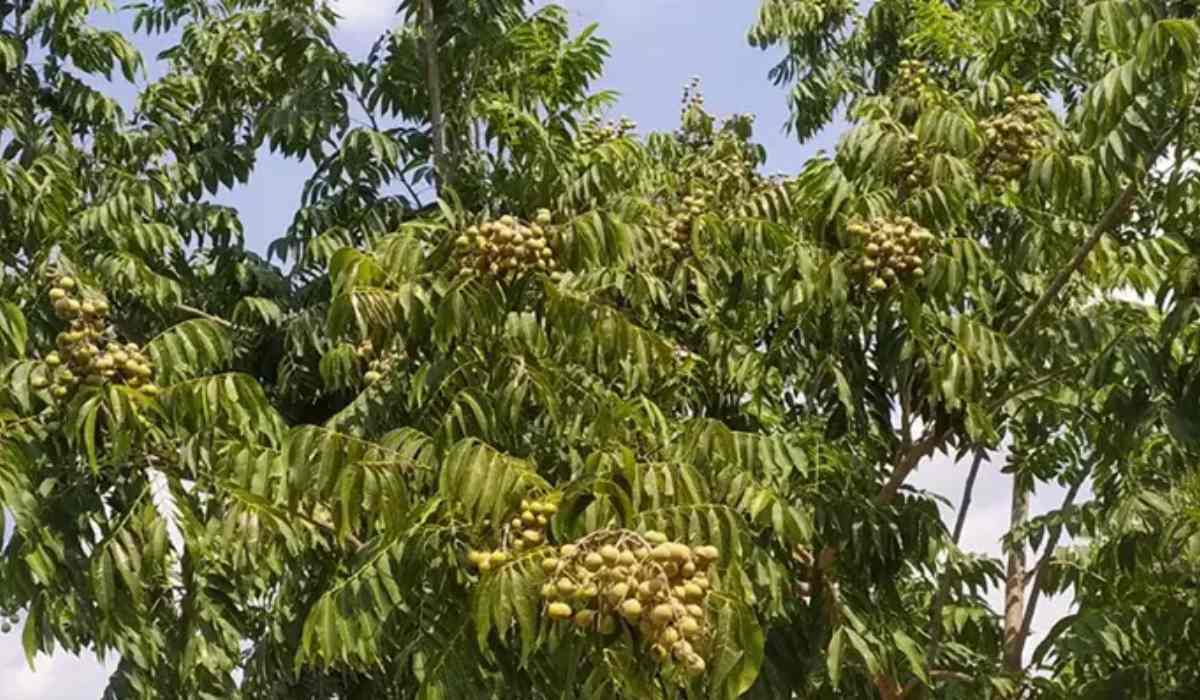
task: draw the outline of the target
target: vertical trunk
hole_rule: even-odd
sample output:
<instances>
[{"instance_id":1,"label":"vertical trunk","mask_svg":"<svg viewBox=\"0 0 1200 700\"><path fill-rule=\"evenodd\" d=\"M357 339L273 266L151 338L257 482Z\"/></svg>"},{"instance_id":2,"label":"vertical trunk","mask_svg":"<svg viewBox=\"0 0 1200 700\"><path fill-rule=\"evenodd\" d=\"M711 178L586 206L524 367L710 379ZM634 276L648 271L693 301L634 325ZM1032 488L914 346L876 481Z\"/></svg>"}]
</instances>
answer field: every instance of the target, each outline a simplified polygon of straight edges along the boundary
<instances>
[{"instance_id":1,"label":"vertical trunk","mask_svg":"<svg viewBox=\"0 0 1200 700\"><path fill-rule=\"evenodd\" d=\"M430 123L432 132L433 160L437 184L441 188L447 176L444 121L439 67L437 57L438 32L434 15L433 0L422 0L421 15L424 54L427 80L430 99Z\"/></svg>"},{"instance_id":2,"label":"vertical trunk","mask_svg":"<svg viewBox=\"0 0 1200 700\"><path fill-rule=\"evenodd\" d=\"M1004 657L1005 670L1017 674L1022 668L1023 636L1023 625L1025 601L1026 558L1024 544L1011 549L1008 556L1005 597ZM1029 498L1029 491L1020 475L1014 473L1010 525L1010 532L1019 528L1028 520Z\"/></svg>"}]
</instances>

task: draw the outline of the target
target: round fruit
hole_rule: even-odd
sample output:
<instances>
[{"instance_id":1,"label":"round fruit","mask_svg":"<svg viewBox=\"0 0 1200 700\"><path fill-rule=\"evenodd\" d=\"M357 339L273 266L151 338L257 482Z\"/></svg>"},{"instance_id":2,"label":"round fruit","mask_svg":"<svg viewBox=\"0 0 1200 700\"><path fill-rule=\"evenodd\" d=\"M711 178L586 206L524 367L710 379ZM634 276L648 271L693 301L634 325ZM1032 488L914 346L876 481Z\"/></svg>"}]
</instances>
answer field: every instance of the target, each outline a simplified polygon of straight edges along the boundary
<instances>
[{"instance_id":1,"label":"round fruit","mask_svg":"<svg viewBox=\"0 0 1200 700\"><path fill-rule=\"evenodd\" d=\"M535 545L541 543L543 536L540 531L530 529L522 532L522 539L528 543Z\"/></svg>"},{"instance_id":2,"label":"round fruit","mask_svg":"<svg viewBox=\"0 0 1200 700\"><path fill-rule=\"evenodd\" d=\"M604 563L611 566L616 564L620 558L621 551L612 545L606 545L600 549L599 553L602 558Z\"/></svg>"},{"instance_id":3,"label":"round fruit","mask_svg":"<svg viewBox=\"0 0 1200 700\"><path fill-rule=\"evenodd\" d=\"M53 301L57 301L66 297L68 293L64 289L56 287L49 290L49 298Z\"/></svg>"},{"instance_id":4,"label":"round fruit","mask_svg":"<svg viewBox=\"0 0 1200 700\"><path fill-rule=\"evenodd\" d=\"M697 620L689 616L682 619L676 625L683 636L687 638L691 638L696 636L701 632L702 628Z\"/></svg>"},{"instance_id":5,"label":"round fruit","mask_svg":"<svg viewBox=\"0 0 1200 700\"><path fill-rule=\"evenodd\" d=\"M578 590L578 586L571 580L567 578L562 578L557 581L556 586L560 594L565 595L570 595Z\"/></svg>"},{"instance_id":6,"label":"round fruit","mask_svg":"<svg viewBox=\"0 0 1200 700\"><path fill-rule=\"evenodd\" d=\"M689 604L684 607L687 615L697 619L702 619L704 616L704 609L700 605L694 604Z\"/></svg>"},{"instance_id":7,"label":"round fruit","mask_svg":"<svg viewBox=\"0 0 1200 700\"><path fill-rule=\"evenodd\" d=\"M657 531L649 531L644 534L644 539L649 543L655 545L659 545L667 542L667 538L665 534Z\"/></svg>"},{"instance_id":8,"label":"round fruit","mask_svg":"<svg viewBox=\"0 0 1200 700\"><path fill-rule=\"evenodd\" d=\"M377 371L372 370L364 373L364 381L368 384L373 384L383 379L382 374Z\"/></svg>"},{"instance_id":9,"label":"round fruit","mask_svg":"<svg viewBox=\"0 0 1200 700\"><path fill-rule=\"evenodd\" d=\"M668 544L659 544L651 551L650 556L655 560L661 562L671 561L674 557L674 548Z\"/></svg>"},{"instance_id":10,"label":"round fruit","mask_svg":"<svg viewBox=\"0 0 1200 700\"><path fill-rule=\"evenodd\" d=\"M665 624L671 621L674 616L674 612L671 606L667 604L659 604L652 609L651 614L651 618L654 623L661 625Z\"/></svg>"},{"instance_id":11,"label":"round fruit","mask_svg":"<svg viewBox=\"0 0 1200 700\"><path fill-rule=\"evenodd\" d=\"M559 620L565 620L571 618L573 614L571 607L568 604L560 602L550 603L547 609L549 616L554 619Z\"/></svg>"},{"instance_id":12,"label":"round fruit","mask_svg":"<svg viewBox=\"0 0 1200 700\"><path fill-rule=\"evenodd\" d=\"M565 544L560 549L560 556L563 558L573 558L578 552L578 547L573 544Z\"/></svg>"},{"instance_id":13,"label":"round fruit","mask_svg":"<svg viewBox=\"0 0 1200 700\"><path fill-rule=\"evenodd\" d=\"M639 601L632 599L628 599L621 603L620 608L621 614L627 619L633 621L638 619L642 612L642 606Z\"/></svg>"},{"instance_id":14,"label":"round fruit","mask_svg":"<svg viewBox=\"0 0 1200 700\"><path fill-rule=\"evenodd\" d=\"M584 563L587 568L593 571L597 570L603 566L605 561L603 557L598 553L594 552L589 552L585 558Z\"/></svg>"},{"instance_id":15,"label":"round fruit","mask_svg":"<svg viewBox=\"0 0 1200 700\"><path fill-rule=\"evenodd\" d=\"M493 565L499 566L508 562L510 558L506 552L502 551L497 551L492 553L490 559Z\"/></svg>"},{"instance_id":16,"label":"round fruit","mask_svg":"<svg viewBox=\"0 0 1200 700\"><path fill-rule=\"evenodd\" d=\"M574 614L574 621L577 626L584 628L591 626L596 618L596 612L592 610L582 610Z\"/></svg>"},{"instance_id":17,"label":"round fruit","mask_svg":"<svg viewBox=\"0 0 1200 700\"><path fill-rule=\"evenodd\" d=\"M541 566L545 574L551 574L555 572L559 565L559 561L553 557L549 557L541 561Z\"/></svg>"},{"instance_id":18,"label":"round fruit","mask_svg":"<svg viewBox=\"0 0 1200 700\"><path fill-rule=\"evenodd\" d=\"M684 586L684 599L690 602L697 602L704 598L704 590L699 586L694 583L689 583Z\"/></svg>"},{"instance_id":19,"label":"round fruit","mask_svg":"<svg viewBox=\"0 0 1200 700\"><path fill-rule=\"evenodd\" d=\"M483 552L472 550L467 553L467 560L473 565L477 566L483 561L486 556Z\"/></svg>"},{"instance_id":20,"label":"round fruit","mask_svg":"<svg viewBox=\"0 0 1200 700\"><path fill-rule=\"evenodd\" d=\"M48 380L45 377L39 376L31 379L31 386L35 389L42 389L46 388L49 384Z\"/></svg>"},{"instance_id":21,"label":"round fruit","mask_svg":"<svg viewBox=\"0 0 1200 700\"><path fill-rule=\"evenodd\" d=\"M50 352L45 359L46 364L51 367L57 367L62 364L62 360L60 355L56 352Z\"/></svg>"}]
</instances>

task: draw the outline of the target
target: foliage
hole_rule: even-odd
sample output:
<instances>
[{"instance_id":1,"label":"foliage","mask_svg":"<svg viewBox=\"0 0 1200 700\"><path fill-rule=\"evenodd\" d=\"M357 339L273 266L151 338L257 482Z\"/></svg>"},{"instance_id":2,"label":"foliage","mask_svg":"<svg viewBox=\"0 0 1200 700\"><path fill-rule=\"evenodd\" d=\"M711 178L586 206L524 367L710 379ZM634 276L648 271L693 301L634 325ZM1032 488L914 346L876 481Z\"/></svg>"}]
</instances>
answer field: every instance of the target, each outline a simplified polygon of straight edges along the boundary
<instances>
[{"instance_id":1,"label":"foliage","mask_svg":"<svg viewBox=\"0 0 1200 700\"><path fill-rule=\"evenodd\" d=\"M129 38L88 24L105 2L0 2L0 505L13 528L0 562L0 610L19 619L27 655L62 649L120 655L107 697L813 697L1185 697L1197 687L1196 585L1199 242L1193 227L1197 29L1190 3L1125 0L1095 3L883 0L862 11L854 3L765 0L751 42L787 48L774 79L791 85L792 127L804 139L844 108L851 123L836 149L787 178L765 178L749 115L715 120L691 85L677 132L638 135L632 123L596 126L610 95L591 91L608 49L590 28L572 37L563 10L511 1L401 3L402 23L359 61L331 41L336 15L320 0L150 1L129 7L139 30L170 35L166 74L145 83L131 109L92 86L116 69L132 81L143 65ZM1020 485L1090 483L1096 498L1013 526L1008 545L1042 553L1033 591L1075 590L1080 610L1057 625L1023 668L1003 662L1012 635L983 597L1004 576L998 562L960 552L931 497L903 485L919 461L938 450L960 455L1005 447ZM602 621L540 598L546 576L623 549L685 604L667 626ZM313 166L291 225L263 259L246 248L238 215L212 198L248 179L263 148ZM96 332L137 348L130 374L95 366L101 347L69 360L98 373L76 391L48 380L58 334ZM691 626L698 646L676 656L686 675L644 653ZM1061 531L1090 541L1081 552L1054 549ZM441 113L433 108L431 73L440 74ZM677 572L704 563L703 585ZM441 130L448 166L434 167ZM672 540L660 559L648 545Z\"/></svg>"}]
</instances>

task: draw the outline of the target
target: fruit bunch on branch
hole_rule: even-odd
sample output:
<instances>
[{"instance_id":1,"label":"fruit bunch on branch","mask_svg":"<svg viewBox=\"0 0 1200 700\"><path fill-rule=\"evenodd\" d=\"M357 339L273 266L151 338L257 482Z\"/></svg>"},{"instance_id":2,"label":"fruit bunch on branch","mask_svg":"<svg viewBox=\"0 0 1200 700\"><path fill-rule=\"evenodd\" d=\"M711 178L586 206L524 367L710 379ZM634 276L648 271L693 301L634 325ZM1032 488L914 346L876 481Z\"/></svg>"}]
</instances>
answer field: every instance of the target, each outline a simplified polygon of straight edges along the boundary
<instances>
[{"instance_id":1,"label":"fruit bunch on branch","mask_svg":"<svg viewBox=\"0 0 1200 700\"><path fill-rule=\"evenodd\" d=\"M531 271L555 273L558 267L545 227L549 226L552 220L551 211L541 208L533 222L523 222L510 215L469 227L455 240L456 248L464 266L484 275L488 275L503 281L511 281Z\"/></svg>"},{"instance_id":2,"label":"fruit bunch on branch","mask_svg":"<svg viewBox=\"0 0 1200 700\"><path fill-rule=\"evenodd\" d=\"M889 218L880 217L866 221L853 221L848 224L847 230L859 253L859 259L852 264L852 269L861 275L867 288L873 292L884 292L896 284L909 280L919 280L925 276L925 257L935 242L933 234L909 217Z\"/></svg>"}]
</instances>

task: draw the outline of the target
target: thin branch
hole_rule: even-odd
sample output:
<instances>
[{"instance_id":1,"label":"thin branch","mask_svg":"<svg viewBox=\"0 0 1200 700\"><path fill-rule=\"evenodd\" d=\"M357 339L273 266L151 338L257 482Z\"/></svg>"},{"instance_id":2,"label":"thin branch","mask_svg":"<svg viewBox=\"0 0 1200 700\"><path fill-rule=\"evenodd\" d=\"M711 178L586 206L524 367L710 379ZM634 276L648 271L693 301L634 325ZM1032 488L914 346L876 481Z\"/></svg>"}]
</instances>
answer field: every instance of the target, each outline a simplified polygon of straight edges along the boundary
<instances>
[{"instance_id":1,"label":"thin branch","mask_svg":"<svg viewBox=\"0 0 1200 700\"><path fill-rule=\"evenodd\" d=\"M1149 154L1143 172L1129 182L1120 196L1112 202L1086 240L1078 246L1069 263L1057 273L1050 285L1010 333L1010 337L1018 337L1030 326L1057 297L1073 275L1081 269L1085 261L1104 235L1121 222L1128 211L1144 178L1152 171L1152 166L1161 156L1179 129L1184 125L1195 101L1195 97L1180 117L1175 125L1164 133Z\"/></svg>"},{"instance_id":2,"label":"thin branch","mask_svg":"<svg viewBox=\"0 0 1200 700\"><path fill-rule=\"evenodd\" d=\"M230 330L236 330L239 328L236 325L224 319L206 312L198 308L181 303L176 305L176 309L183 312L209 320Z\"/></svg>"},{"instance_id":3,"label":"thin branch","mask_svg":"<svg viewBox=\"0 0 1200 700\"><path fill-rule=\"evenodd\" d=\"M986 457L986 452L979 450L976 455L965 484L963 493L952 538L955 545L959 544L966 520L967 513L972 500L973 491L977 477L983 462Z\"/></svg>"},{"instance_id":4,"label":"thin branch","mask_svg":"<svg viewBox=\"0 0 1200 700\"><path fill-rule=\"evenodd\" d=\"M1044 577L1062 534L1063 527L1059 525L1052 529L1051 535L1047 541L1045 550L1035 566L1036 574L1033 580L1032 589L1022 623L1019 640L1019 644L1023 653L1024 645L1030 633L1035 613L1040 597ZM1087 475L1086 470L1080 477L1073 482L1064 499L1060 511L1064 511L1072 507Z\"/></svg>"},{"instance_id":5,"label":"thin branch","mask_svg":"<svg viewBox=\"0 0 1200 700\"><path fill-rule=\"evenodd\" d=\"M885 506L889 504L895 499L909 474L914 470L920 460L932 453L944 440L949 432L949 428L931 428L914 444L899 455L891 475L875 499L876 506Z\"/></svg>"},{"instance_id":6,"label":"thin branch","mask_svg":"<svg viewBox=\"0 0 1200 700\"><path fill-rule=\"evenodd\" d=\"M938 588L931 606L930 619L930 641L927 648L926 659L933 660L940 646L943 629L942 615L947 596L949 595L950 579L948 572L944 572L939 581ZM967 477L953 532L952 540L956 547L959 543L972 499L973 490L981 467L987 455L986 451L978 450Z\"/></svg>"}]
</instances>

